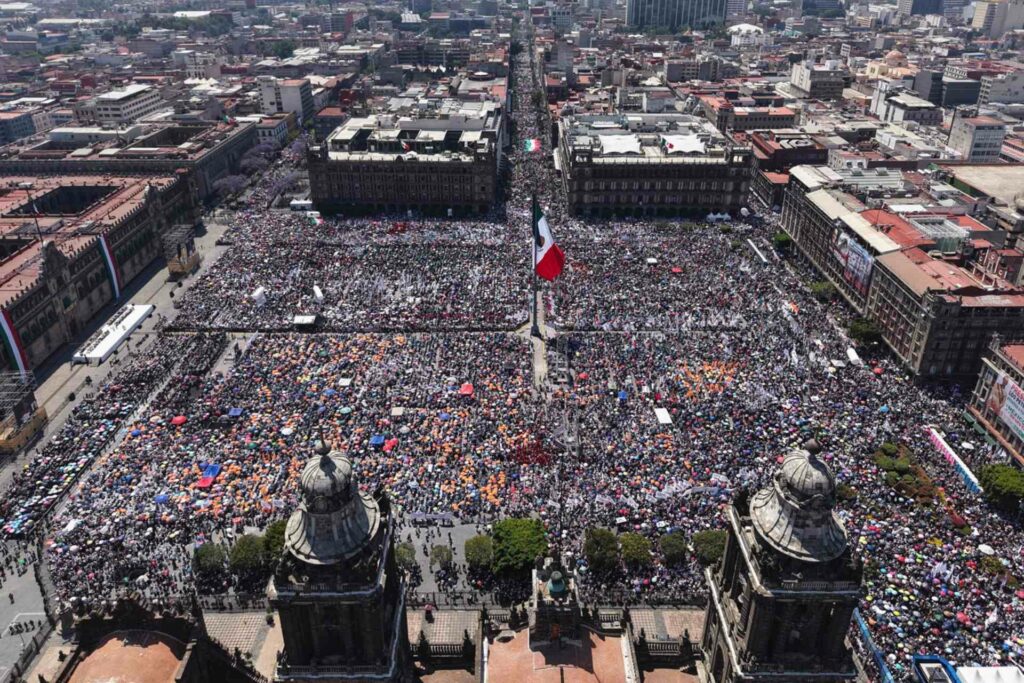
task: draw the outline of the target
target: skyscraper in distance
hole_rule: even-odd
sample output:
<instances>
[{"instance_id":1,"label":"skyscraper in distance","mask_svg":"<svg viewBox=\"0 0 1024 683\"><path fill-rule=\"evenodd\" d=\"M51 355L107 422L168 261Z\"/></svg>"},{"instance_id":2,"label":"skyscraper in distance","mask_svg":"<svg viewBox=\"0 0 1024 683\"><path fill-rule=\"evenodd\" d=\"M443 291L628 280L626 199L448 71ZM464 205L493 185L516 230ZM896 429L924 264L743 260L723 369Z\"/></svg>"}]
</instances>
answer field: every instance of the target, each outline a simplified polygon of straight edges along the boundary
<instances>
[{"instance_id":1,"label":"skyscraper in distance","mask_svg":"<svg viewBox=\"0 0 1024 683\"><path fill-rule=\"evenodd\" d=\"M640 28L651 27L663 27L673 31L684 27L703 28L724 22L727 10L727 0L627 0L627 23L632 27Z\"/></svg>"}]
</instances>

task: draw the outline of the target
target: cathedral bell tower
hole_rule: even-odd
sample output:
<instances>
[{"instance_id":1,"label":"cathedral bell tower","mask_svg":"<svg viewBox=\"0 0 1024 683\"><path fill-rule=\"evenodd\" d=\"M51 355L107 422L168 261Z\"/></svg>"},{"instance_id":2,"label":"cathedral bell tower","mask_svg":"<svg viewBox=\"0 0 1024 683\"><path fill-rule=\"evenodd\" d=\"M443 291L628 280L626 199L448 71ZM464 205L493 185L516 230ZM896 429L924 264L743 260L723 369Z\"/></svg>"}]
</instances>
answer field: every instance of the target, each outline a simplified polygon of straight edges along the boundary
<instances>
[{"instance_id":1,"label":"cathedral bell tower","mask_svg":"<svg viewBox=\"0 0 1024 683\"><path fill-rule=\"evenodd\" d=\"M395 561L392 544L394 522L388 499L383 495L371 496L358 490L350 460L319 441L316 454L306 465L300 477L301 502L286 524L284 555L268 589L268 598L279 613L284 644L274 681L302 683L316 681L356 683L411 680L411 661L406 626L403 583Z\"/></svg>"},{"instance_id":2,"label":"cathedral bell tower","mask_svg":"<svg viewBox=\"0 0 1024 683\"><path fill-rule=\"evenodd\" d=\"M846 531L835 512L836 488L833 472L818 458L819 446L813 441L787 454L771 485L751 496L740 493L726 512L729 534L722 564L705 572L711 592L702 645L709 678L715 683L797 680L808 683L835 683L857 680L857 670L844 640L860 595L861 567L851 554Z\"/></svg>"}]
</instances>

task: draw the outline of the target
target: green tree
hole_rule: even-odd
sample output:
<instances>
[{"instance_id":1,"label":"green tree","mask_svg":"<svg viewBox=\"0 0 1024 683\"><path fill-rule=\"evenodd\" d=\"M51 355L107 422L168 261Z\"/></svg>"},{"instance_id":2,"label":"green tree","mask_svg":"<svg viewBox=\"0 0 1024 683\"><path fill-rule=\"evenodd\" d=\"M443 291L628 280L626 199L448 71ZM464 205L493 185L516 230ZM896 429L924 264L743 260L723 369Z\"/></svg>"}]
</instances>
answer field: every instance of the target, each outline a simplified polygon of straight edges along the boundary
<instances>
[{"instance_id":1,"label":"green tree","mask_svg":"<svg viewBox=\"0 0 1024 683\"><path fill-rule=\"evenodd\" d=\"M269 564L275 564L280 558L284 550L284 546L285 532L287 524L287 520L277 520L266 527L264 534L264 543L265 561Z\"/></svg>"},{"instance_id":2,"label":"green tree","mask_svg":"<svg viewBox=\"0 0 1024 683\"><path fill-rule=\"evenodd\" d=\"M242 577L252 577L260 573L264 569L265 549L264 539L263 535L247 534L237 539L231 549L229 559L229 566L232 572Z\"/></svg>"},{"instance_id":3,"label":"green tree","mask_svg":"<svg viewBox=\"0 0 1024 683\"><path fill-rule=\"evenodd\" d=\"M688 542L684 533L680 531L675 531L670 533L663 535L659 541L661 551L666 563L671 566L676 566L684 564L687 561L689 554Z\"/></svg>"},{"instance_id":4,"label":"green tree","mask_svg":"<svg viewBox=\"0 0 1024 683\"><path fill-rule=\"evenodd\" d=\"M619 563L619 542L614 533L606 528L588 528L585 535L584 554L591 569L597 572L603 572L615 569Z\"/></svg>"},{"instance_id":5,"label":"green tree","mask_svg":"<svg viewBox=\"0 0 1024 683\"><path fill-rule=\"evenodd\" d=\"M647 566L651 564L653 560L651 550L652 545L649 539L637 533L628 532L623 534L619 537L623 561L629 566L634 568Z\"/></svg>"},{"instance_id":6,"label":"green tree","mask_svg":"<svg viewBox=\"0 0 1024 683\"><path fill-rule=\"evenodd\" d=\"M840 482L836 487L836 494L838 499L847 501L857 499L857 490L848 484Z\"/></svg>"},{"instance_id":7,"label":"green tree","mask_svg":"<svg viewBox=\"0 0 1024 683\"><path fill-rule=\"evenodd\" d=\"M1007 512L1015 513L1020 510L1021 501L1024 497L1024 472L1010 465L1004 464L994 464L981 467L979 479L988 501L996 507Z\"/></svg>"},{"instance_id":8,"label":"green tree","mask_svg":"<svg viewBox=\"0 0 1024 683\"><path fill-rule=\"evenodd\" d=\"M431 565L437 564L438 566L443 568L451 565L453 558L453 554L451 550L448 546L438 544L432 547L430 553L430 559Z\"/></svg>"},{"instance_id":9,"label":"green tree","mask_svg":"<svg viewBox=\"0 0 1024 683\"><path fill-rule=\"evenodd\" d=\"M825 302L830 301L835 297L836 291L835 287L830 282L822 280L820 281L811 282L809 286L812 296L819 301Z\"/></svg>"},{"instance_id":10,"label":"green tree","mask_svg":"<svg viewBox=\"0 0 1024 683\"><path fill-rule=\"evenodd\" d=\"M724 553L727 536L727 532L723 530L705 530L693 534L692 539L695 554L700 562L705 565L710 565L718 562Z\"/></svg>"},{"instance_id":11,"label":"green tree","mask_svg":"<svg viewBox=\"0 0 1024 683\"><path fill-rule=\"evenodd\" d=\"M488 535L477 535L467 540L464 545L464 551L466 560L470 568L477 570L485 570L490 568L493 562L494 556L494 546L493 541Z\"/></svg>"},{"instance_id":12,"label":"green tree","mask_svg":"<svg viewBox=\"0 0 1024 683\"><path fill-rule=\"evenodd\" d=\"M882 338L881 333L873 321L865 318L856 318L849 325L848 333L851 338L861 344L865 345L869 345L881 342Z\"/></svg>"},{"instance_id":13,"label":"green tree","mask_svg":"<svg viewBox=\"0 0 1024 683\"><path fill-rule=\"evenodd\" d=\"M397 564L402 568L406 570L411 570L417 565L415 547L410 542L400 542L395 547L395 555Z\"/></svg>"},{"instance_id":14,"label":"green tree","mask_svg":"<svg viewBox=\"0 0 1024 683\"><path fill-rule=\"evenodd\" d=\"M213 543L205 543L196 550L193 557L193 565L196 572L201 578L209 578L218 574L223 571L226 557L226 553L220 545Z\"/></svg>"},{"instance_id":15,"label":"green tree","mask_svg":"<svg viewBox=\"0 0 1024 683\"><path fill-rule=\"evenodd\" d=\"M280 59L285 59L289 58L293 55L296 46L295 42L289 39L278 41L275 42L271 50L272 54Z\"/></svg>"},{"instance_id":16,"label":"green tree","mask_svg":"<svg viewBox=\"0 0 1024 683\"><path fill-rule=\"evenodd\" d=\"M787 233L780 231L773 235L772 242L775 249L782 253L788 253L792 245L792 239Z\"/></svg>"},{"instance_id":17,"label":"green tree","mask_svg":"<svg viewBox=\"0 0 1024 683\"><path fill-rule=\"evenodd\" d=\"M494 526L493 532L494 550L494 559L493 570L497 575L513 575L528 572L536 560L547 552L548 546L543 525L539 520L528 518L511 518L498 521Z\"/></svg>"}]
</instances>

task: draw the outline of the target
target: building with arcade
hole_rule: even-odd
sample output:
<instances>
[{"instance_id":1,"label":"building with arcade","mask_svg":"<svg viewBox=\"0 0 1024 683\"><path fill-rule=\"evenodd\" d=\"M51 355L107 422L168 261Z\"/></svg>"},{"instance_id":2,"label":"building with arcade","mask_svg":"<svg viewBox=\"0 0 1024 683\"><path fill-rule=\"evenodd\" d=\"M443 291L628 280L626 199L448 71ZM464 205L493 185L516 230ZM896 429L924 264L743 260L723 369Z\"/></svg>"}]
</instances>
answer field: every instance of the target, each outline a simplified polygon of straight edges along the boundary
<instances>
[{"instance_id":1,"label":"building with arcade","mask_svg":"<svg viewBox=\"0 0 1024 683\"><path fill-rule=\"evenodd\" d=\"M559 121L557 161L571 214L596 216L629 215L649 216L692 215L737 211L747 203L753 172L753 154L749 147L734 143L704 118L679 114L630 114L566 116Z\"/></svg>"},{"instance_id":2,"label":"building with arcade","mask_svg":"<svg viewBox=\"0 0 1024 683\"><path fill-rule=\"evenodd\" d=\"M350 119L332 132L322 144L311 148L308 159L312 202L321 213L356 213L403 210L445 215L487 212L495 202L499 174L506 144L506 125L500 103L447 100L434 112L414 117L378 114Z\"/></svg>"},{"instance_id":3,"label":"building with arcade","mask_svg":"<svg viewBox=\"0 0 1024 683\"><path fill-rule=\"evenodd\" d=\"M107 304L120 298L122 290L162 252L161 234L176 222L190 223L199 216L192 176L184 172L144 177L104 175L39 176L6 176L0 183L0 307L4 320L5 349L0 370L28 373L40 365L67 342L76 337Z\"/></svg>"}]
</instances>

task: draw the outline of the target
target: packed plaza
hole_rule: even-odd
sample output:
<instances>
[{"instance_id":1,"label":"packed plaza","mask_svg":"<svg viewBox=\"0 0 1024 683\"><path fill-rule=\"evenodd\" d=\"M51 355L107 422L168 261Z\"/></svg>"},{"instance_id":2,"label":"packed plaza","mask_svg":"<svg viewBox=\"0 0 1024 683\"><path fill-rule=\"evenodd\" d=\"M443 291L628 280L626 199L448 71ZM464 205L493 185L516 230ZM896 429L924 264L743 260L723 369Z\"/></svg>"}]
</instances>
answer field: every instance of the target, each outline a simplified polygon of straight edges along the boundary
<instances>
[{"instance_id":1,"label":"packed plaza","mask_svg":"<svg viewBox=\"0 0 1024 683\"><path fill-rule=\"evenodd\" d=\"M672 160L673 145L693 145L700 163L719 164L736 196L703 198L698 212L620 211L617 217L592 218L567 199L566 159L551 93L562 86L545 63L535 24L516 20L508 40L507 97L495 96L485 140L461 130L460 150L481 153L498 182L487 211L415 210L397 200L386 209L330 215L303 204L312 160L322 153L308 130L271 149L248 180L218 199L216 219L226 226L214 257L175 290L147 345L127 350L15 468L0 502L0 586L35 563L39 583L59 612L85 615L124 596L160 605L230 601L263 606L252 583L226 573L219 584L199 583L193 555L206 544L228 547L239 537L287 518L302 503L300 482L320 440L349 462L363 494L385 494L396 510L396 539L421 547L452 540L451 526L483 532L510 516L540 519L553 550L568 561L582 603L633 607L707 605L709 575L695 553L673 564L659 548L660 538L728 528L731 501L773 486L786 454L814 440L815 456L835 475L836 509L863 577L857 620L849 633L870 679L912 681L914 655L939 655L955 665L1014 665L1024 654L1024 531L1020 515L993 506L970 473L1014 458L999 440L982 440L966 419L973 385L926 381L944 372L906 362L890 325L871 344L850 335L873 299L841 268L837 288L788 213L818 210L865 240L874 258L925 301L965 293L982 305L1017 310L1021 267L1008 224L956 215L938 228L909 214L971 200L955 165L941 170L849 173L810 156L776 194L745 200L748 176L780 184L750 162L751 150L701 118L701 93L690 94L676 134L625 131L630 117L591 120L574 145L598 148L628 169L620 148L635 137L654 156ZM386 154L389 165L424 163L412 146L443 159L430 115L415 131L390 114L410 105L397 95L385 104L388 132L363 159ZM650 540L654 561L597 572L589 563L584 541L598 527ZM431 581L438 593L506 604L524 596L503 583L471 580L459 565L440 568ZM535 275L542 215L567 260L553 281ZM93 243L119 297L117 254L108 254L104 239ZM642 180L628 181L615 205L629 205ZM242 136L225 117L217 144ZM921 284L922 274L897 260L903 256L946 289ZM16 331L5 332L13 359L18 355ZM950 256L951 245L984 256ZM898 200L922 206L900 214ZM796 194L824 193L802 204ZM379 183L397 182L376 168ZM813 174L814 188L795 185ZM579 175L574 192L591 182Z\"/></svg>"}]
</instances>

